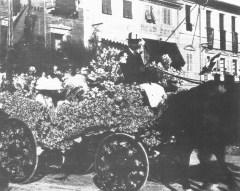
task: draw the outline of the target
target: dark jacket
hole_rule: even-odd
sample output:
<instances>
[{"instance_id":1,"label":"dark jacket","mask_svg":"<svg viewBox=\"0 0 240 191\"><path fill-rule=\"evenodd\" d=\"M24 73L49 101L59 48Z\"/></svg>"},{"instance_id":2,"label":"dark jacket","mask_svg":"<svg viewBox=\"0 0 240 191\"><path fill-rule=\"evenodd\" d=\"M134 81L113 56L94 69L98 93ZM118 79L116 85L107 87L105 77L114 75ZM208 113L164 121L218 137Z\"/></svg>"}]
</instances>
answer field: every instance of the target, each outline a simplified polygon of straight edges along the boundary
<instances>
[{"instance_id":1,"label":"dark jacket","mask_svg":"<svg viewBox=\"0 0 240 191\"><path fill-rule=\"evenodd\" d=\"M128 49L129 50L122 51L119 55L120 59L125 53L127 56L126 63L121 63L121 58L120 61L120 67L123 73L125 80L125 82L129 83L136 82L140 83L141 82L144 80L144 69L145 67L142 59L140 54L138 53L133 53Z\"/></svg>"}]
</instances>

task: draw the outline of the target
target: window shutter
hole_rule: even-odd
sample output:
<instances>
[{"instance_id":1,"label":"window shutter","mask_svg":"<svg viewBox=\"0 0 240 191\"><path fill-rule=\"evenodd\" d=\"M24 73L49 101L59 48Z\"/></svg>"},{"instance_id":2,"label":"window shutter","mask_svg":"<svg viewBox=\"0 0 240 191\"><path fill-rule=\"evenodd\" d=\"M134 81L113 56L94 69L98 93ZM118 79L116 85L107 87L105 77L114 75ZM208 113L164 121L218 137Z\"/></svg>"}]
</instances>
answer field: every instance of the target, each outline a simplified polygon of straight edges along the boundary
<instances>
[{"instance_id":1,"label":"window shutter","mask_svg":"<svg viewBox=\"0 0 240 191\"><path fill-rule=\"evenodd\" d=\"M123 0L123 17L126 18L132 19L132 2L131 1Z\"/></svg>"}]
</instances>

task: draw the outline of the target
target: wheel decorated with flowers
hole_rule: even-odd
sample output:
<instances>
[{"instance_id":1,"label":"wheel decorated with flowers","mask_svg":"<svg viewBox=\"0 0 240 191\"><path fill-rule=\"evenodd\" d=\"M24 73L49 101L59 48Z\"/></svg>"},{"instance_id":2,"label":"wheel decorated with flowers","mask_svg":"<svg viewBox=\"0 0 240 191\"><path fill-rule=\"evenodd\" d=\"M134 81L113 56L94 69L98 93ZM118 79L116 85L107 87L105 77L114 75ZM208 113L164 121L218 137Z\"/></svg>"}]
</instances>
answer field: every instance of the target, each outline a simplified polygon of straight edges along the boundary
<instances>
[{"instance_id":1,"label":"wheel decorated with flowers","mask_svg":"<svg viewBox=\"0 0 240 191\"><path fill-rule=\"evenodd\" d=\"M35 173L37 168L38 159L37 154L37 147L35 139L31 131L25 123L20 120L14 118L3 121L0 130L0 156L1 166L9 173L10 181L16 183L25 183L29 181Z\"/></svg>"},{"instance_id":2,"label":"wheel decorated with flowers","mask_svg":"<svg viewBox=\"0 0 240 191\"><path fill-rule=\"evenodd\" d=\"M97 174L94 178L95 185L101 189L105 191L135 191L140 189L143 187L147 180L149 172L149 164L148 157L145 150L143 146L135 140L132 136L126 134L119 133L110 135L103 139L102 143L98 147L95 160L95 169Z\"/></svg>"}]
</instances>

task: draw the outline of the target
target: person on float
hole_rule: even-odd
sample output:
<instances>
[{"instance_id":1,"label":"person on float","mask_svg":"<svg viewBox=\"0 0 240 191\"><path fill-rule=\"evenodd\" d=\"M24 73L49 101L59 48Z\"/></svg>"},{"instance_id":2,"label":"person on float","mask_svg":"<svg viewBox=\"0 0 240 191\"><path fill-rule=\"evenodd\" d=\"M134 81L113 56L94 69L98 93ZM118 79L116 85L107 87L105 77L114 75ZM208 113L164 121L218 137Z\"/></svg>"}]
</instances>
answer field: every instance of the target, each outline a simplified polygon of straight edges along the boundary
<instances>
[{"instance_id":1,"label":"person on float","mask_svg":"<svg viewBox=\"0 0 240 191\"><path fill-rule=\"evenodd\" d=\"M149 74L147 69L144 64L141 54L143 51L143 47L142 40L140 39L132 39L131 37L132 33L129 34L128 42L128 46L127 50L120 52L119 57L119 64L123 74L125 83L135 83L139 84L141 89L143 89L148 99L149 104L151 108L155 109L158 108L159 104L164 102L162 101L166 99L166 94L162 86L156 83L152 83L151 79L152 77L153 76L149 76Z\"/></svg>"},{"instance_id":2,"label":"person on float","mask_svg":"<svg viewBox=\"0 0 240 191\"><path fill-rule=\"evenodd\" d=\"M132 39L132 33L130 33L128 39L128 48L120 53L119 56L119 64L124 76L124 82L127 83L135 83L133 82L139 83L143 82L145 67L141 56L138 51L139 47L140 47L139 43L141 39Z\"/></svg>"}]
</instances>

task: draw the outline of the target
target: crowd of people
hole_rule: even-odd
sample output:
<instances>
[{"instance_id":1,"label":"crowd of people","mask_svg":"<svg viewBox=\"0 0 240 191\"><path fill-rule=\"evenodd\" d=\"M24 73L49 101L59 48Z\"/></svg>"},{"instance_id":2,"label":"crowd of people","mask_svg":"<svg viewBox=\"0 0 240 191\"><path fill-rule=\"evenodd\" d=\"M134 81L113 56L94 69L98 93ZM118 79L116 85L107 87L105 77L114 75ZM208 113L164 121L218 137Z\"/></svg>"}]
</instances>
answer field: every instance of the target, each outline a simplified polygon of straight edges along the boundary
<instances>
[{"instance_id":1,"label":"crowd of people","mask_svg":"<svg viewBox=\"0 0 240 191\"><path fill-rule=\"evenodd\" d=\"M88 85L86 76L88 72L87 68L83 68L79 69L74 73L70 70L64 72L60 71L58 67L54 65L51 73L41 72L43 73L39 76L37 71L34 66L29 66L27 73L13 74L12 85L14 90L20 91L27 97L34 99L42 104L47 107L53 107L58 105L58 101L67 99L65 98L70 95L71 91L77 88L81 89L82 93L87 92L89 88ZM0 73L0 86L1 90L6 89L6 73Z\"/></svg>"}]
</instances>

